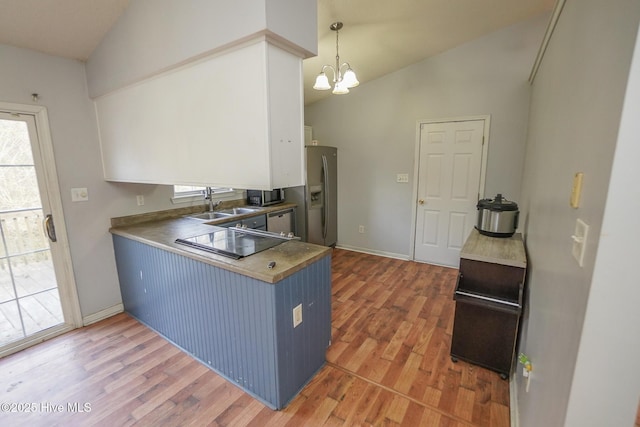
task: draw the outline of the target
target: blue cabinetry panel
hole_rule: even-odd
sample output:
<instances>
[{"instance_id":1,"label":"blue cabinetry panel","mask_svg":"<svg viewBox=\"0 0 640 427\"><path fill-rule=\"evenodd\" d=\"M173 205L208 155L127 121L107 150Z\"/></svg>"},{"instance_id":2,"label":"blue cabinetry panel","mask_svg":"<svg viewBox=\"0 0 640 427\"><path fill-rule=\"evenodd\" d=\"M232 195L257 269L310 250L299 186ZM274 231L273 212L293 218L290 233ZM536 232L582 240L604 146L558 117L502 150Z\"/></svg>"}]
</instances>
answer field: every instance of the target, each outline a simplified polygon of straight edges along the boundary
<instances>
[{"instance_id":1,"label":"blue cabinetry panel","mask_svg":"<svg viewBox=\"0 0 640 427\"><path fill-rule=\"evenodd\" d=\"M331 290L330 257L325 257L316 263L285 280L276 286L276 301L278 341L278 365L286 371L280 374L279 391L281 395L293 397L325 362L326 351L331 339ZM293 329L293 308L300 304L302 305L302 323Z\"/></svg>"},{"instance_id":2,"label":"blue cabinetry panel","mask_svg":"<svg viewBox=\"0 0 640 427\"><path fill-rule=\"evenodd\" d=\"M273 408L283 408L324 364L326 351L330 338L331 305L330 296L330 257L326 257L275 284L270 284L118 236L113 236L114 246L123 301L126 311L184 349L222 375ZM303 323L293 329L293 307L303 304Z\"/></svg>"}]
</instances>

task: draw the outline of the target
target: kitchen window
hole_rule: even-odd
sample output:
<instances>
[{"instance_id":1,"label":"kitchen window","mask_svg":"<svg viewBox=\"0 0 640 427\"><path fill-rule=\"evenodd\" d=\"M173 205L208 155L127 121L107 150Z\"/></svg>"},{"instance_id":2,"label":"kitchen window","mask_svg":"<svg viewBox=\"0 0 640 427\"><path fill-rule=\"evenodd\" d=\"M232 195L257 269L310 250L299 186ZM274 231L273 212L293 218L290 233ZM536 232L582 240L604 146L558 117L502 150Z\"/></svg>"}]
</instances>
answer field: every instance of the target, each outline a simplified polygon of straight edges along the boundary
<instances>
[{"instance_id":1,"label":"kitchen window","mask_svg":"<svg viewBox=\"0 0 640 427\"><path fill-rule=\"evenodd\" d=\"M194 186L174 185L174 193L171 199L174 204L181 203L186 203L203 200L206 193L206 187L202 186ZM243 197L243 190L241 190L225 187L212 187L214 200L231 200L241 198Z\"/></svg>"}]
</instances>

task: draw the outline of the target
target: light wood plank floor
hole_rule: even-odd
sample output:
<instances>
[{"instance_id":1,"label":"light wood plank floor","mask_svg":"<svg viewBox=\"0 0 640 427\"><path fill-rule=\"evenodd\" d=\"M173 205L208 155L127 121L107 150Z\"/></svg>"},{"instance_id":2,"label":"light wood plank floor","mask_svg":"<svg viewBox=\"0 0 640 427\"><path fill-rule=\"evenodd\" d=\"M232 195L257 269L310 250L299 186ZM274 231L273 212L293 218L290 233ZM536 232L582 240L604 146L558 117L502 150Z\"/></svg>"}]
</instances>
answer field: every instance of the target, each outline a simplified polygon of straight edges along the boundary
<instances>
[{"instance_id":1,"label":"light wood plank floor","mask_svg":"<svg viewBox=\"0 0 640 427\"><path fill-rule=\"evenodd\" d=\"M80 329L0 360L0 403L23 404L9 408L22 413L0 411L0 425L27 425L184 426L188 425L315 426L395 425L418 426L509 426L508 382L501 380L498 374L461 362L453 364L448 356L454 312L453 292L456 270L335 249L333 253L333 295L332 344L327 354L327 364L283 411L273 411L179 350L150 329L125 314L118 315L91 326Z\"/></svg>"}]
</instances>

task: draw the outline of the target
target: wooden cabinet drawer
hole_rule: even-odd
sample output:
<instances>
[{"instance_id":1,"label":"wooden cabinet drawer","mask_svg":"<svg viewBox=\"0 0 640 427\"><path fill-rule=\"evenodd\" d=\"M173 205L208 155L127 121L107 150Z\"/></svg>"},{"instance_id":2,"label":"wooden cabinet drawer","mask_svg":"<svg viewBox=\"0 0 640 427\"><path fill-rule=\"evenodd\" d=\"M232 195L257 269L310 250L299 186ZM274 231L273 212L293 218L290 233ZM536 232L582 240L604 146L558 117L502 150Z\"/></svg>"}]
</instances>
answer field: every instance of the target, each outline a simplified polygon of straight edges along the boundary
<instances>
[{"instance_id":1,"label":"wooden cabinet drawer","mask_svg":"<svg viewBox=\"0 0 640 427\"><path fill-rule=\"evenodd\" d=\"M459 270L462 277L460 288L465 291L497 298L517 302L520 295L520 284L524 282L525 276L525 269L523 268L465 259L461 257Z\"/></svg>"}]
</instances>

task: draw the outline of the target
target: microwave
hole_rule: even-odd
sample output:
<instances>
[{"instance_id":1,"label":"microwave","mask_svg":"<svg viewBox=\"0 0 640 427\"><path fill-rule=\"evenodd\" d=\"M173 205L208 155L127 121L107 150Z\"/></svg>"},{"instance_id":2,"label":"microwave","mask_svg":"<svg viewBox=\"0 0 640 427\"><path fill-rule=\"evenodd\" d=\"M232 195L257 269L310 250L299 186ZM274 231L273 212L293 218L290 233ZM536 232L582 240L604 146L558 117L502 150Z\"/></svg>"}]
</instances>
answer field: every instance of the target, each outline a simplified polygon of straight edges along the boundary
<instances>
[{"instance_id":1,"label":"microwave","mask_svg":"<svg viewBox=\"0 0 640 427\"><path fill-rule=\"evenodd\" d=\"M247 190L247 204L257 206L267 206L276 204L284 202L284 189L275 189L270 191L256 190Z\"/></svg>"}]
</instances>

